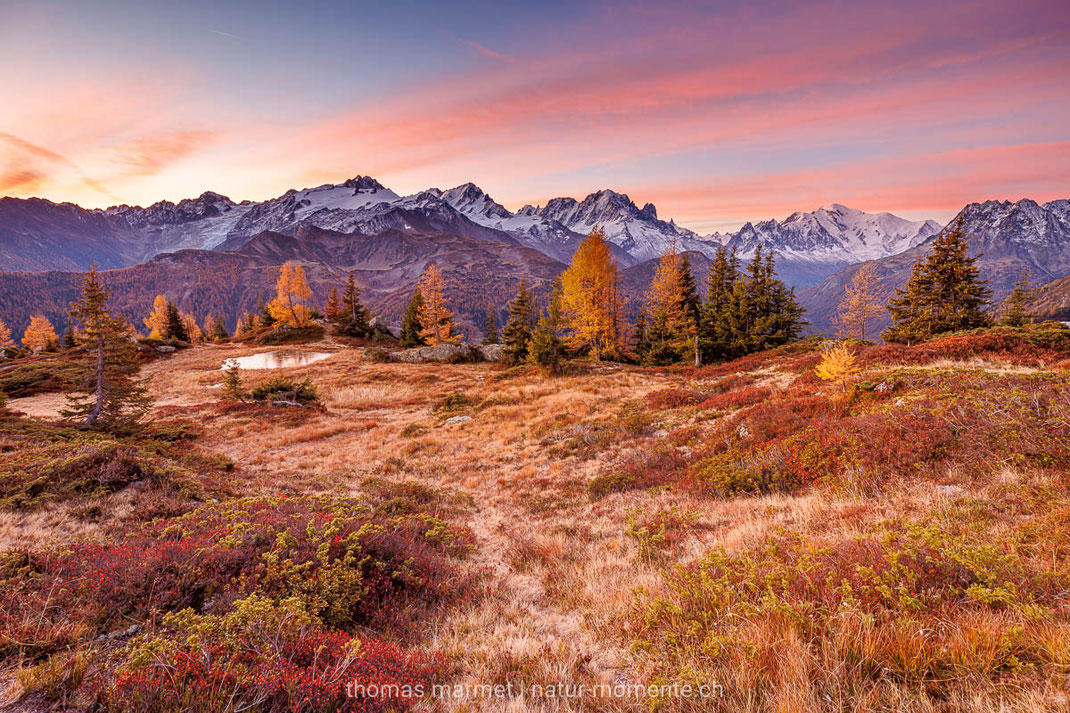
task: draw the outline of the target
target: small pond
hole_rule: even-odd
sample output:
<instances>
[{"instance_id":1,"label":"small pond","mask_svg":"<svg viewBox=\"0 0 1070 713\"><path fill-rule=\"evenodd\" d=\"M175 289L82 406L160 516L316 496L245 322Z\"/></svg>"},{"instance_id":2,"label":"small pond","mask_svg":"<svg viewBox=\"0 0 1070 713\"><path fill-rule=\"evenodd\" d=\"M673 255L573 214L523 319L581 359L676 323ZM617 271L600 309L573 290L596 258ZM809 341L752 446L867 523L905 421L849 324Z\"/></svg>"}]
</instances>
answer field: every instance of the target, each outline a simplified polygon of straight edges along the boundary
<instances>
[{"instance_id":1,"label":"small pond","mask_svg":"<svg viewBox=\"0 0 1070 713\"><path fill-rule=\"evenodd\" d=\"M264 369L275 369L304 366L333 356L335 352L272 351L232 358L224 360L221 369L225 369L235 364L241 369L255 370Z\"/></svg>"}]
</instances>

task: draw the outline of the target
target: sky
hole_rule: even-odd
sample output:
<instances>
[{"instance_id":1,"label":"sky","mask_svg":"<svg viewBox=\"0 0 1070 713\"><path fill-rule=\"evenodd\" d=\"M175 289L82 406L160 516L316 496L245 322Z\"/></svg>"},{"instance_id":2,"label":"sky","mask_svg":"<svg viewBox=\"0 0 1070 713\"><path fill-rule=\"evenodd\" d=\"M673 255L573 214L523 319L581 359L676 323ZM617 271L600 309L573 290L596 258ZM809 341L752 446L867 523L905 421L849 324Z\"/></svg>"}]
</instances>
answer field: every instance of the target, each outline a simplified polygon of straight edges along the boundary
<instances>
[{"instance_id":1,"label":"sky","mask_svg":"<svg viewBox=\"0 0 1070 713\"><path fill-rule=\"evenodd\" d=\"M472 181L509 209L609 187L657 206L659 215L704 234L833 203L912 218L948 219L969 201L1070 198L1070 4L1064 0L841 2L559 2L468 2L384 0L377 2L19 2L0 0L0 195L74 202L87 207L175 201L211 190L238 199L262 200L295 189L369 174L400 194Z\"/></svg>"}]
</instances>

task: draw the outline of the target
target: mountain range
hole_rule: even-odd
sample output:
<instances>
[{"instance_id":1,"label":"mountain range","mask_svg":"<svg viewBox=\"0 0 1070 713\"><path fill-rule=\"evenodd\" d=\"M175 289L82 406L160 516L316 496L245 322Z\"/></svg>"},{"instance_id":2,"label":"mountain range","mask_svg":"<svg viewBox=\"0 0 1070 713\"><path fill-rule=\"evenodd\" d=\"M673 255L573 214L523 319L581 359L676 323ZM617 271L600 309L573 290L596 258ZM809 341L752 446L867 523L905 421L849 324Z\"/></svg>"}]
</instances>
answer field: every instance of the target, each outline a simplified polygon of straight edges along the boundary
<instances>
[{"instance_id":1,"label":"mountain range","mask_svg":"<svg viewBox=\"0 0 1070 713\"><path fill-rule=\"evenodd\" d=\"M521 277L543 292L592 228L603 227L622 271L622 293L633 308L646 288L657 258L673 245L689 254L699 282L720 245L748 258L759 245L774 252L779 275L797 288L814 331L826 331L844 288L860 262L873 260L887 288L903 285L915 260L926 252L941 226L934 221L911 221L887 213L871 214L834 204L778 220L747 223L737 231L704 236L660 218L653 203L639 207L626 194L604 189L581 199L557 198L511 212L473 183L401 196L370 177L358 176L342 183L290 191L267 201L237 203L212 191L177 203L163 201L145 208L123 205L97 211L40 199L0 198L0 271L0 315L18 332L39 308L59 325L76 286L75 274L93 260L106 269L118 308L132 320L148 311L154 294L163 292L202 319L208 313L224 315L232 325L239 311L252 308L259 297L270 295L277 267L288 259L304 262L314 290L320 298L352 269L368 301L389 319L397 319L422 269L432 261L445 271L458 317L475 332L490 304L502 314ZM992 201L967 205L960 213L968 240L997 296L1004 295L1024 267L1038 284L1070 274L1070 200L1042 204L1026 199L1014 203Z\"/></svg>"},{"instance_id":2,"label":"mountain range","mask_svg":"<svg viewBox=\"0 0 1070 713\"><path fill-rule=\"evenodd\" d=\"M105 268L130 266L160 254L184 249L237 250L265 230L292 235L302 227L316 227L339 232L372 235L391 229L450 233L478 240L527 246L565 263L592 228L602 226L620 264L627 266L660 256L675 244L678 249L713 256L721 244L735 249L746 259L760 243L775 250L781 274L791 283L802 286L815 283L856 260L884 257L917 245L941 227L933 221L912 222L886 213L868 214L836 204L810 213L795 213L783 221L748 222L738 232L703 236L658 217L656 207L649 202L640 209L626 194L600 189L582 200L555 197L542 206L525 205L514 214L471 182L448 190L430 189L403 197L369 177L359 176L341 183L291 191L262 202L240 202L212 192L176 203L162 201L146 208L124 205L96 211L37 199L0 199L0 270L82 269L92 259Z\"/></svg>"}]
</instances>

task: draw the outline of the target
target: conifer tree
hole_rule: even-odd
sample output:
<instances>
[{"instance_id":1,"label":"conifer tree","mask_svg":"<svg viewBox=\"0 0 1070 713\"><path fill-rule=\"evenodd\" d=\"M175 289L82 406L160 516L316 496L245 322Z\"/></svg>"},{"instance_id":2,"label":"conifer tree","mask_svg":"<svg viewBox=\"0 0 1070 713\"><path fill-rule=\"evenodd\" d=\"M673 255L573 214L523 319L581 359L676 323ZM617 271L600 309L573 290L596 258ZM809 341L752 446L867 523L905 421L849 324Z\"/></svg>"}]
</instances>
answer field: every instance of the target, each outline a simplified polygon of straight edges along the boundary
<instances>
[{"instance_id":1,"label":"conifer tree","mask_svg":"<svg viewBox=\"0 0 1070 713\"><path fill-rule=\"evenodd\" d=\"M149 409L151 401L145 389L132 378L138 367L137 349L132 339L132 328L120 317L113 317L108 310L108 301L111 290L103 287L95 263L82 275L82 297L71 305L70 315L81 327L77 342L86 349L87 356L84 365L87 377L80 387L68 394L68 408L63 411L64 418L79 420L84 427L96 426L113 429L128 427L138 421Z\"/></svg>"},{"instance_id":2,"label":"conifer tree","mask_svg":"<svg viewBox=\"0 0 1070 713\"><path fill-rule=\"evenodd\" d=\"M560 333L562 318L562 288L560 279L556 279L554 283L546 310L539 319L532 334L528 349L527 361L543 367L549 375L555 375L559 373L563 352L563 343L560 337Z\"/></svg>"},{"instance_id":3,"label":"conifer tree","mask_svg":"<svg viewBox=\"0 0 1070 713\"><path fill-rule=\"evenodd\" d=\"M739 261L734 250L731 254L724 246L719 246L712 265L705 282L706 288L706 295L700 310L699 333L699 346L704 362L729 358L732 344L732 335L730 311L733 303L733 288L739 277Z\"/></svg>"},{"instance_id":4,"label":"conifer tree","mask_svg":"<svg viewBox=\"0 0 1070 713\"><path fill-rule=\"evenodd\" d=\"M509 305L509 318L502 335L503 353L504 361L511 365L516 365L521 363L527 358L535 320L535 310L534 297L531 291L527 288L525 279L521 279L516 295Z\"/></svg>"},{"instance_id":5,"label":"conifer tree","mask_svg":"<svg viewBox=\"0 0 1070 713\"><path fill-rule=\"evenodd\" d=\"M1032 321L1028 311L1029 306L1035 298L1036 288L1031 282L1028 269L1024 269L1019 278L1014 284L1013 289L1001 306L1001 313L999 324L1003 326L1020 327Z\"/></svg>"},{"instance_id":6,"label":"conifer tree","mask_svg":"<svg viewBox=\"0 0 1070 713\"><path fill-rule=\"evenodd\" d=\"M941 333L984 326L991 322L984 310L991 293L985 280L980 279L979 270L975 263L978 257L968 257L961 217L954 227L942 233L934 240L929 255L918 258L905 288L897 290L888 307L894 322L882 335L886 341L909 344L927 340Z\"/></svg>"},{"instance_id":7,"label":"conifer tree","mask_svg":"<svg viewBox=\"0 0 1070 713\"><path fill-rule=\"evenodd\" d=\"M65 350L70 350L76 348L77 344L75 334L74 321L68 313L67 323L65 327L63 336L61 340L61 347Z\"/></svg>"},{"instance_id":8,"label":"conifer tree","mask_svg":"<svg viewBox=\"0 0 1070 713\"><path fill-rule=\"evenodd\" d=\"M208 338L214 341L220 341L229 339L230 335L221 316L217 316L206 318L206 330L208 334Z\"/></svg>"},{"instance_id":9,"label":"conifer tree","mask_svg":"<svg viewBox=\"0 0 1070 713\"><path fill-rule=\"evenodd\" d=\"M168 337L175 340L186 342L192 342L186 322L183 318L182 314L174 302L167 300L166 304L167 326Z\"/></svg>"},{"instance_id":10,"label":"conifer tree","mask_svg":"<svg viewBox=\"0 0 1070 713\"><path fill-rule=\"evenodd\" d=\"M499 344L500 338L497 330L495 310L493 306L488 306L487 314L485 320L485 325L483 341L484 345Z\"/></svg>"},{"instance_id":11,"label":"conifer tree","mask_svg":"<svg viewBox=\"0 0 1070 713\"><path fill-rule=\"evenodd\" d=\"M353 274L351 271L343 291L338 319L339 330L348 336L363 337L370 336L372 330L369 323L369 315L367 309L360 303L360 291L355 283Z\"/></svg>"},{"instance_id":12,"label":"conifer tree","mask_svg":"<svg viewBox=\"0 0 1070 713\"><path fill-rule=\"evenodd\" d=\"M441 273L434 264L429 264L421 278L419 290L423 300L423 304L419 314L420 329L419 335L429 345L454 342L457 338L453 333L452 313L448 306L448 301L444 294L444 282Z\"/></svg>"},{"instance_id":13,"label":"conifer tree","mask_svg":"<svg viewBox=\"0 0 1070 713\"><path fill-rule=\"evenodd\" d=\"M149 337L152 339L167 339L171 337L169 328L168 311L168 300L163 294L155 296L153 308L148 317L143 320L144 325L149 329Z\"/></svg>"},{"instance_id":14,"label":"conifer tree","mask_svg":"<svg viewBox=\"0 0 1070 713\"><path fill-rule=\"evenodd\" d=\"M838 306L837 314L833 320L839 339L855 338L866 340L867 324L884 312L887 295L880 289L875 266L872 262L862 263L853 276L851 283L846 287L845 294Z\"/></svg>"},{"instance_id":15,"label":"conifer tree","mask_svg":"<svg viewBox=\"0 0 1070 713\"><path fill-rule=\"evenodd\" d=\"M339 324L341 315L342 314L339 299L337 288L332 286L328 298L325 308L325 316L327 320L337 325Z\"/></svg>"},{"instance_id":16,"label":"conifer tree","mask_svg":"<svg viewBox=\"0 0 1070 713\"><path fill-rule=\"evenodd\" d=\"M237 401L245 401L245 392L243 388L240 371L240 367L237 362L228 360L223 375L223 387L224 395L229 399Z\"/></svg>"},{"instance_id":17,"label":"conifer tree","mask_svg":"<svg viewBox=\"0 0 1070 713\"><path fill-rule=\"evenodd\" d=\"M276 321L269 307L269 305L264 302L262 295L258 296L257 310L259 317L260 327L268 328L272 327Z\"/></svg>"},{"instance_id":18,"label":"conifer tree","mask_svg":"<svg viewBox=\"0 0 1070 713\"><path fill-rule=\"evenodd\" d=\"M596 227L585 239L574 254L568 267L562 275L562 319L567 332L567 343L573 349L587 351L595 361L605 356L618 356L624 338L620 323L622 308L618 287L618 270L602 229Z\"/></svg>"},{"instance_id":19,"label":"conifer tree","mask_svg":"<svg viewBox=\"0 0 1070 713\"><path fill-rule=\"evenodd\" d=\"M0 322L0 352L7 356L15 352L16 347L11 331L1 319Z\"/></svg>"},{"instance_id":20,"label":"conifer tree","mask_svg":"<svg viewBox=\"0 0 1070 713\"><path fill-rule=\"evenodd\" d=\"M695 312L697 297L689 268L674 246L660 258L650 287L646 295L644 311L647 321L646 329L649 346L644 356L644 363L655 365L669 364L686 359L694 353L697 324Z\"/></svg>"},{"instance_id":21,"label":"conifer tree","mask_svg":"<svg viewBox=\"0 0 1070 713\"><path fill-rule=\"evenodd\" d=\"M32 316L29 324L22 337L22 346L35 352L45 351L55 348L58 343L58 337L51 323L44 315L40 313Z\"/></svg>"},{"instance_id":22,"label":"conifer tree","mask_svg":"<svg viewBox=\"0 0 1070 713\"><path fill-rule=\"evenodd\" d=\"M188 338L185 341L192 343L203 341L204 333L198 324L195 316L190 313L179 311L179 316L185 336Z\"/></svg>"},{"instance_id":23,"label":"conifer tree","mask_svg":"<svg viewBox=\"0 0 1070 713\"><path fill-rule=\"evenodd\" d=\"M650 343L648 337L647 323L643 309L640 309L636 319L633 335L635 346L636 357L640 363L644 363L650 348Z\"/></svg>"},{"instance_id":24,"label":"conifer tree","mask_svg":"<svg viewBox=\"0 0 1070 713\"><path fill-rule=\"evenodd\" d=\"M407 347L414 347L426 344L420 334L420 320L419 316L424 304L422 294L417 286L403 316L401 324L400 339L401 345Z\"/></svg>"}]
</instances>

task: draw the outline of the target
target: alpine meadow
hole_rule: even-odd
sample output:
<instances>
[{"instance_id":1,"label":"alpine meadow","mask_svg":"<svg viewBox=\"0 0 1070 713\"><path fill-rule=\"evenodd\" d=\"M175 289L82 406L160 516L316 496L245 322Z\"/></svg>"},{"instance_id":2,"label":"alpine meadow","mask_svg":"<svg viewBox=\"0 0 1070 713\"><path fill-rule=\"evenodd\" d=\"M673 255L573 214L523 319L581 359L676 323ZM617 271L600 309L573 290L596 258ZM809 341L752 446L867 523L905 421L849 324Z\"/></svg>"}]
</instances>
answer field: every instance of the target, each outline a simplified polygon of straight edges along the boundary
<instances>
[{"instance_id":1,"label":"alpine meadow","mask_svg":"<svg viewBox=\"0 0 1070 713\"><path fill-rule=\"evenodd\" d=\"M1050 0L832 3L642 2L162 2L0 3L0 435L0 710L15 713L1050 713L1070 710L1070 44L1070 6Z\"/></svg>"}]
</instances>

